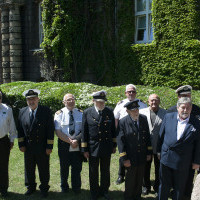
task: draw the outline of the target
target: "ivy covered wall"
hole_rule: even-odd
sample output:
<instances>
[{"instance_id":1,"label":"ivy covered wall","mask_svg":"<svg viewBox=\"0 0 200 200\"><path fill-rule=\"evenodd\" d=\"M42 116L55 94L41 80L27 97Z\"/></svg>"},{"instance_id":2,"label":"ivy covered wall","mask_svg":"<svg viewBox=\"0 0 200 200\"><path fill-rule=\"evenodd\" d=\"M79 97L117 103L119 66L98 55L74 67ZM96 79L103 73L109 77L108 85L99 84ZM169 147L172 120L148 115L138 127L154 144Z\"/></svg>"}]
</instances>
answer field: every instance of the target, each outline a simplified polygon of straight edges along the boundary
<instances>
[{"instance_id":1,"label":"ivy covered wall","mask_svg":"<svg viewBox=\"0 0 200 200\"><path fill-rule=\"evenodd\" d=\"M149 44L134 44L135 25L134 12L134 0L130 0L126 1L122 0L70 0L66 1L60 0L43 0L44 42L42 44L46 58L53 61L53 68L61 70L62 80L76 82L87 80L87 72L91 76L87 81L102 85L119 85L132 82L136 84L169 86L174 88L183 84L189 84L196 88L200 88L200 44L199 40L200 20L200 0L152 0L152 15L154 27L154 41Z\"/></svg>"},{"instance_id":2,"label":"ivy covered wall","mask_svg":"<svg viewBox=\"0 0 200 200\"><path fill-rule=\"evenodd\" d=\"M154 40L152 44L132 45L133 53L137 55L140 62L136 64L142 68L142 75L141 80L146 85L158 85L169 86L174 88L180 85L189 84L196 88L200 89L200 43L199 39L200 35L200 22L199 1L195 0L153 0L153 8L152 13L154 28Z\"/></svg>"}]
</instances>

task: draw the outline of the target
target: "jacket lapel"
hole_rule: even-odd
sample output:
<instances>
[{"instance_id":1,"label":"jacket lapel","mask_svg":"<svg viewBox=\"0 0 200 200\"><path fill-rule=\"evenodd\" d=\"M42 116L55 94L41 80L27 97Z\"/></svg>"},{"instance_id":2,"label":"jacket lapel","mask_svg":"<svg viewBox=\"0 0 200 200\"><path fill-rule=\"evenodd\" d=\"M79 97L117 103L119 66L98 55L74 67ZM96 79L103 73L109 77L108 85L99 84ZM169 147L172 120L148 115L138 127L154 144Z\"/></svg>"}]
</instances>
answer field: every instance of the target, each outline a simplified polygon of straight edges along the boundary
<instances>
[{"instance_id":1,"label":"jacket lapel","mask_svg":"<svg viewBox=\"0 0 200 200\"><path fill-rule=\"evenodd\" d=\"M128 115L128 120L127 118L128 122L128 123L132 130L131 132L136 132L136 134L138 130L137 129L135 126L133 121L130 115Z\"/></svg>"},{"instance_id":2,"label":"jacket lapel","mask_svg":"<svg viewBox=\"0 0 200 200\"><path fill-rule=\"evenodd\" d=\"M100 118L99 115L96 110L94 106L93 105L91 115L94 120L98 122Z\"/></svg>"},{"instance_id":3,"label":"jacket lapel","mask_svg":"<svg viewBox=\"0 0 200 200\"><path fill-rule=\"evenodd\" d=\"M40 115L41 117L41 112L40 114L41 110L39 105L33 121L31 125L30 126L30 132L36 127L39 117Z\"/></svg>"}]
</instances>

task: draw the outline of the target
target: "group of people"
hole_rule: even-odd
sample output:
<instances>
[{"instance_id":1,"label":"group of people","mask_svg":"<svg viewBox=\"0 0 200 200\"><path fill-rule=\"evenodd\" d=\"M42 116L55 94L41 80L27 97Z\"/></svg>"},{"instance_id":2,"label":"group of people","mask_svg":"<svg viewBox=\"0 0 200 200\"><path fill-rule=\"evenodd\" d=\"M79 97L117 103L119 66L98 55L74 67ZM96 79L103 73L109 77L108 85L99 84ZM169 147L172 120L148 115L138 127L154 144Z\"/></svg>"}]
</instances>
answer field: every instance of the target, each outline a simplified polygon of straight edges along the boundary
<instances>
[{"instance_id":1,"label":"group of people","mask_svg":"<svg viewBox=\"0 0 200 200\"><path fill-rule=\"evenodd\" d=\"M11 108L2 103L2 94L0 93L0 169L0 192L3 197L7 196L8 182L8 164L10 151L13 146L14 139L18 137L19 151L24 152L25 172L25 185L27 188L25 195L29 196L36 191L35 170L37 165L39 173L41 197L47 197L48 195L50 174L49 169L49 158L53 148L54 138L54 130L58 138L58 153L60 164L61 192L66 193L69 191L68 177L69 175L69 167L71 167L71 187L75 194L81 193L81 173L83 161L88 161L89 167L90 199L96 200L100 197L110 200L109 190L110 182L110 167L111 155L116 152L116 147L118 147L119 155L119 167L118 178L115 184L120 184L125 181L124 200L137 200L141 199L141 194L146 195L151 192L151 187L150 174L152 161L154 161L155 169L155 179L153 187L155 197L159 200L167 200L170 194L173 200L177 200L190 199L192 191L195 170L199 170L200 164L200 108L191 102L191 97L192 87L188 85L182 86L177 89L178 99L177 105L167 110L160 108L160 97L156 94L151 94L148 99L149 107L140 100L136 98L136 88L132 83L126 86L125 94L127 98L119 102L113 110L105 105L107 93L104 90L95 92L92 95L94 106L88 108L83 112L75 107L75 95L67 93L63 98L64 108L55 112L54 119L50 109L45 106L39 105L39 97L40 91L36 89L25 90L23 94L27 102L27 106L20 110L16 128Z\"/></svg>"}]
</instances>

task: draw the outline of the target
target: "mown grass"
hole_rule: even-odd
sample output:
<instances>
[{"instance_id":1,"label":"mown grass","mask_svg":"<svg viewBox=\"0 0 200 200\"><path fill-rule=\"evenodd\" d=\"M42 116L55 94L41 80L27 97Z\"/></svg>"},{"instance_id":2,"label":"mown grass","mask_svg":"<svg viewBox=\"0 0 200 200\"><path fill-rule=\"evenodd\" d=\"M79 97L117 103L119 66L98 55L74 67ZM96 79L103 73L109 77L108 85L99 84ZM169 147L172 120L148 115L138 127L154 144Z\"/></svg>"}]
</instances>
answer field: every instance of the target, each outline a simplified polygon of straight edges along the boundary
<instances>
[{"instance_id":1,"label":"mown grass","mask_svg":"<svg viewBox=\"0 0 200 200\"><path fill-rule=\"evenodd\" d=\"M89 186L89 182L88 163L83 163L83 167L81 177L82 175L82 190L81 194L75 195L70 189L70 192L66 194L61 193L60 186L60 171L59 160L57 150L57 139L55 135L55 142L53 152L50 159L50 186L49 195L47 199L52 200L56 199L63 200L75 200L79 199L82 200L86 200L90 198ZM38 188L39 184L38 171L36 181L38 183L37 188L37 192L32 195L28 197L23 194L26 192L26 188L24 185L24 160L23 153L19 151L18 146L15 140L15 145L11 152L9 165L9 169L10 185L8 190L10 195L5 199L13 200L35 200L40 199L40 194ZM118 176L118 161L119 155L117 151L116 154L113 154L111 162L111 178L110 195L113 199L118 200L123 199L124 183L120 185L116 185L115 182ZM143 199L149 200L153 200L155 195L150 194ZM69 186L71 181L70 182L71 177L69 177ZM0 200L4 199L0 195ZM153 180L153 175L152 178Z\"/></svg>"}]
</instances>

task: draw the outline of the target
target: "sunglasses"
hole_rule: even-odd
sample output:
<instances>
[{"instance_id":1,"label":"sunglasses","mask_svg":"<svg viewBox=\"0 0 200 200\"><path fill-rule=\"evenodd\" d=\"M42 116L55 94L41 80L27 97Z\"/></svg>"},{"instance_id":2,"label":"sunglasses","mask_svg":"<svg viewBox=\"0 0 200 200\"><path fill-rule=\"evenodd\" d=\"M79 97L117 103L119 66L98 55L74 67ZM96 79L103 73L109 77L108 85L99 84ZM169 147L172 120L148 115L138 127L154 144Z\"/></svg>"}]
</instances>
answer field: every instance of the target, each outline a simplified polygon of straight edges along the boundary
<instances>
[{"instance_id":1,"label":"sunglasses","mask_svg":"<svg viewBox=\"0 0 200 200\"><path fill-rule=\"evenodd\" d=\"M137 92L135 91L127 91L127 93L131 94L135 94Z\"/></svg>"}]
</instances>

